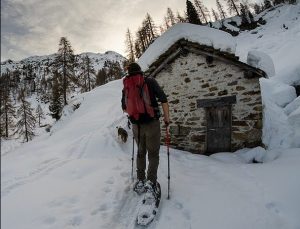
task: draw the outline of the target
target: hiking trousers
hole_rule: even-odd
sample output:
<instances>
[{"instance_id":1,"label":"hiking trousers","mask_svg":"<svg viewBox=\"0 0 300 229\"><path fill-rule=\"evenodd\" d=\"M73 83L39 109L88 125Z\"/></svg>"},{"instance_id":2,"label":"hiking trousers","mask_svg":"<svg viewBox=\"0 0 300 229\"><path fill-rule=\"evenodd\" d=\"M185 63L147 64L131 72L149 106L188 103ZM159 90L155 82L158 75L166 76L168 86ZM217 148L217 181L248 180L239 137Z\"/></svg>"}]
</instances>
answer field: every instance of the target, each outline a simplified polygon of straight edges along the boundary
<instances>
[{"instance_id":1,"label":"hiking trousers","mask_svg":"<svg viewBox=\"0 0 300 229\"><path fill-rule=\"evenodd\" d=\"M145 180L146 160L146 155L148 151L148 162L147 179L155 183L157 180L157 173L159 162L160 138L161 135L160 130L160 124L159 120L154 120L150 122L145 124L133 124L133 131L134 137L138 146L138 150L136 163L137 167L137 176L138 180Z\"/></svg>"}]
</instances>

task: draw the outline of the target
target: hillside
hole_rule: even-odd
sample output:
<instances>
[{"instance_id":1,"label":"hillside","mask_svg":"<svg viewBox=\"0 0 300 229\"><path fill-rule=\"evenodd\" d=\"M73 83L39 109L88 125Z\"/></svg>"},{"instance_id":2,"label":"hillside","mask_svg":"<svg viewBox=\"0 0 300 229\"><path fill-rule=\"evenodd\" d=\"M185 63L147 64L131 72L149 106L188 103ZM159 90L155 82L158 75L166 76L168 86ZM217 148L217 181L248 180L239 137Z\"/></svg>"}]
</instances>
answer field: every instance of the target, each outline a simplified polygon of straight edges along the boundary
<instances>
[{"instance_id":1,"label":"hillside","mask_svg":"<svg viewBox=\"0 0 300 229\"><path fill-rule=\"evenodd\" d=\"M1 73L4 73L8 71L14 71L19 69L19 70L23 68L23 65L32 65L33 69L35 69L34 74L35 72L38 76L42 71L44 67L53 65L54 60L55 58L55 54L50 54L52 55L38 56L34 56L26 58L20 61L7 60L2 62L1 63ZM90 52L86 53L82 53L78 55L76 55L79 60L79 63L82 58L87 55L91 60L93 66L96 71L97 71L103 68L105 61L110 61L119 62L121 65L125 59L123 56L117 53L112 51L107 51L109 52L101 53L92 53Z\"/></svg>"},{"instance_id":2,"label":"hillside","mask_svg":"<svg viewBox=\"0 0 300 229\"><path fill-rule=\"evenodd\" d=\"M298 229L300 225L300 182L299 178L300 148L299 142L300 122L299 98L292 85L297 84L300 77L298 69L300 61L297 57L300 32L299 19L300 5L284 6L265 15L267 24L257 29L257 33L245 32L236 37L237 44L236 53L246 62L248 50L262 50L273 59L276 74L268 79L261 79L264 107L264 142L268 148L243 149L233 153L218 153L209 157L171 149L170 155L171 167L171 199L167 201L167 157L166 148L162 146L160 154L159 181L162 186L162 200L158 217L148 228L170 228L181 229L185 228L276 229ZM117 136L116 126L122 126L128 130L126 117L120 107L122 80L116 80L74 97L64 109L64 114L48 133L41 129L39 135L29 142L19 145L3 141L4 150L2 154L1 179L1 229L35 229L80 228L85 229L136 228L134 216L138 198L132 191L131 169L132 135L129 131L129 140L124 145ZM278 18L282 19L289 28L283 30ZM259 158L263 163L256 164L248 163ZM79 102L81 106L74 112L73 105Z\"/></svg>"}]
</instances>

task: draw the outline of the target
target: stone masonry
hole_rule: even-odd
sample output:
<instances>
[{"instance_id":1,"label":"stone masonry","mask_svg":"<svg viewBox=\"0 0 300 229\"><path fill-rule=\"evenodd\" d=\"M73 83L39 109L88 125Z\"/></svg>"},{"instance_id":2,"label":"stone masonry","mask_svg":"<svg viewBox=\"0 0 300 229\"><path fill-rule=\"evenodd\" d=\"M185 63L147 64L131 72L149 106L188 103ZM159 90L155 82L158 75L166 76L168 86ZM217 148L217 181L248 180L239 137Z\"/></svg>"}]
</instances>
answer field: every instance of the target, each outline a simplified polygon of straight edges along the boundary
<instances>
[{"instance_id":1,"label":"stone masonry","mask_svg":"<svg viewBox=\"0 0 300 229\"><path fill-rule=\"evenodd\" d=\"M207 64L205 56L192 53L187 55L178 57L164 69L156 75L156 79L163 88L168 97L170 107L171 125L170 123L171 141L171 145L176 148L198 153L205 153L206 149L206 121L204 108L197 108L197 99L211 99L226 96L236 95L237 103L232 105L232 128L231 133L232 151L246 147L253 147L261 144L262 126L262 108L260 87L258 77L249 79L244 77L244 70L232 64L215 59L211 64ZM165 130L163 127L162 142L164 142Z\"/></svg>"}]
</instances>

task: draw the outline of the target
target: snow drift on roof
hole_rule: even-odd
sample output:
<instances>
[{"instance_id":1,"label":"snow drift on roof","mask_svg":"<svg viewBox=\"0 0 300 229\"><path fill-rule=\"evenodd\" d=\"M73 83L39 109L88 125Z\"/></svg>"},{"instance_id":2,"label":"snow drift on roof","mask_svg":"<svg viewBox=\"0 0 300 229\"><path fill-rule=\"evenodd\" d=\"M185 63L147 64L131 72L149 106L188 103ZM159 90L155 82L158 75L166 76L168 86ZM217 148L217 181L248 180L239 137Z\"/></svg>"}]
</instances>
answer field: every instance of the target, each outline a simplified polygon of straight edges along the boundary
<instances>
[{"instance_id":1,"label":"snow drift on roof","mask_svg":"<svg viewBox=\"0 0 300 229\"><path fill-rule=\"evenodd\" d=\"M138 62L141 67L143 71L146 71L153 62L158 59L159 56L164 53L175 43L179 40L183 38L189 40L187 41L196 42L200 44L210 46L216 49L220 49L222 51L234 54L236 49L236 43L234 39L231 34L215 29L204 26L197 25L185 23L180 23L175 25L168 30L158 38L152 43L143 55L139 58Z\"/></svg>"}]
</instances>

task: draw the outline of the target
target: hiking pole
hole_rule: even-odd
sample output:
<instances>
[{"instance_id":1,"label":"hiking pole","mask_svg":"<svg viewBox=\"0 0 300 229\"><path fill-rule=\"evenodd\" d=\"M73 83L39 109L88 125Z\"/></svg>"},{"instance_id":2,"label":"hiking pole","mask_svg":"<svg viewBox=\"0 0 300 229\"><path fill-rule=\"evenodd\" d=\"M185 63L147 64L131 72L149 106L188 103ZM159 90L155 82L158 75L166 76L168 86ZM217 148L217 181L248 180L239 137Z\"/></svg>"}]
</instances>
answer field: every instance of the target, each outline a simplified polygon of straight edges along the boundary
<instances>
[{"instance_id":1,"label":"hiking pole","mask_svg":"<svg viewBox=\"0 0 300 229\"><path fill-rule=\"evenodd\" d=\"M134 135L133 137L133 144L132 157L132 168L131 173L132 183L134 181L133 172L134 156Z\"/></svg>"},{"instance_id":2,"label":"hiking pole","mask_svg":"<svg viewBox=\"0 0 300 229\"><path fill-rule=\"evenodd\" d=\"M170 193L169 195L170 191L170 164L169 153L169 149L170 139L168 125L166 125L166 142L167 148L168 164L168 194L167 199L170 199Z\"/></svg>"}]
</instances>

